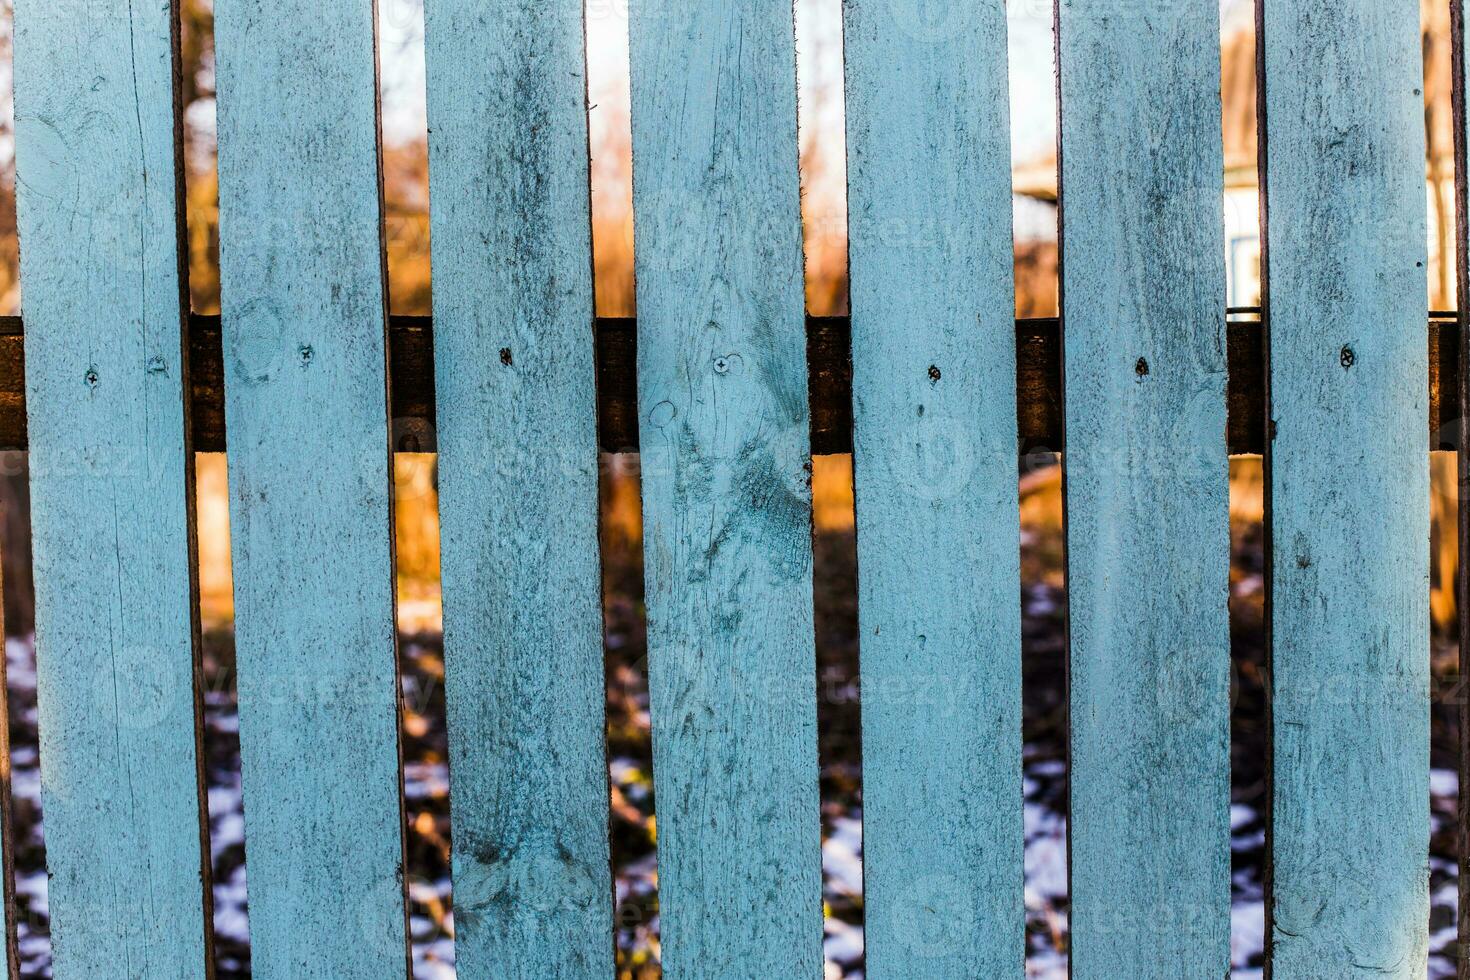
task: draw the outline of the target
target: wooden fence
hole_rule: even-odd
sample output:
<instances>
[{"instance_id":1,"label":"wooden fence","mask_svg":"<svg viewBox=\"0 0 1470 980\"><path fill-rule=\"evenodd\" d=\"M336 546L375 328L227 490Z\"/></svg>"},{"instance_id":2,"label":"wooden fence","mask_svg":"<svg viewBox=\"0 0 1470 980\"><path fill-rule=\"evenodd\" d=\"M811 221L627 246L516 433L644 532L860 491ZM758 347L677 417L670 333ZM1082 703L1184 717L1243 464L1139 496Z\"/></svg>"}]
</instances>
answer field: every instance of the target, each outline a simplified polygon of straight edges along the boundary
<instances>
[{"instance_id":1,"label":"wooden fence","mask_svg":"<svg viewBox=\"0 0 1470 980\"><path fill-rule=\"evenodd\" d=\"M583 2L427 2L434 320L391 322L386 312L373 4L366 0L218 0L216 21L223 320L190 316L184 262L176 15L166 0L18 0L14 43L24 318L0 331L0 442L31 451L42 769L55 971L58 977L206 977L210 972L209 849L202 793L192 451L228 448L253 970L260 977L382 980L407 969L389 455L400 437L440 452L445 638L453 806L456 957L465 978L611 977L613 966L597 519L597 450L641 447L663 967L675 978L817 978L823 970L808 466L811 452L855 451L861 606L867 971L872 978L1020 978L1024 951L1016 453L1029 445L1065 449L1070 617L1072 970L1081 978L1219 978L1229 971L1230 899L1227 451L1265 451L1274 729L1268 955L1276 978L1424 977L1428 937L1428 450L1463 442L1464 323L1437 317L1426 339L1424 148L1418 6L1411 0L1258 0L1265 304L1258 320L1226 324L1217 0L1058 0L1063 254L1061 321L1013 323L1006 23L1003 1L847 0L845 11L852 320L805 322L790 0L634 0L630 14L639 321L596 321L591 278ZM917 677L945 685L957 710L933 713L905 699Z\"/></svg>"}]
</instances>

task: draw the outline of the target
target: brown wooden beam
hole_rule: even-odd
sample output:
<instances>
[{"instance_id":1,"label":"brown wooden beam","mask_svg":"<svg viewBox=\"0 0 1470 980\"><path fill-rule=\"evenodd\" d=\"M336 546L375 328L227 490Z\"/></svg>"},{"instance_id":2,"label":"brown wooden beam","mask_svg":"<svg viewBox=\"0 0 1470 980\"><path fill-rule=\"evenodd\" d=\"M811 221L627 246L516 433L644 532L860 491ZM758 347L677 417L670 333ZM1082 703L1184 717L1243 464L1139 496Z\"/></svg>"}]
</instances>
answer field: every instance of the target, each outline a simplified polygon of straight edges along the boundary
<instances>
[{"instance_id":1,"label":"brown wooden beam","mask_svg":"<svg viewBox=\"0 0 1470 980\"><path fill-rule=\"evenodd\" d=\"M1022 454L1063 449L1061 346L1056 318L1017 321L1018 452ZM428 317L394 316L390 328L391 405L396 449L406 452L433 452L435 407L432 322ZM813 453L823 455L851 452L850 324L846 317L810 317L807 325ZM632 452L637 450L636 321L629 318L600 318L596 323L600 444L608 452ZM1265 439L1263 326L1256 322L1231 322L1228 327L1228 446L1232 454L1261 453ZM195 315L190 322L190 373L194 446L200 452L224 452L223 365L219 316ZM1435 449L1455 449L1457 424L1456 400L1440 396L1457 391L1459 339L1454 320L1437 313L1428 330L1430 434ZM20 317L0 317L0 449L26 449L23 330Z\"/></svg>"}]
</instances>

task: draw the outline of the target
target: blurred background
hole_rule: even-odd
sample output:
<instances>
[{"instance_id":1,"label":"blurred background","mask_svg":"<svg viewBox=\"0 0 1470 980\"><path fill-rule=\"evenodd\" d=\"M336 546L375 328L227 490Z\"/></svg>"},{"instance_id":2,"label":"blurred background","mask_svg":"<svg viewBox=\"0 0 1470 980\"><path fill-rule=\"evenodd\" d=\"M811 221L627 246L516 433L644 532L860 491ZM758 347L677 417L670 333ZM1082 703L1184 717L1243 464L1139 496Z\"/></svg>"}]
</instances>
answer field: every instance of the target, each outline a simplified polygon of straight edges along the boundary
<instances>
[{"instance_id":1,"label":"blurred background","mask_svg":"<svg viewBox=\"0 0 1470 980\"><path fill-rule=\"evenodd\" d=\"M1020 460L1024 631L1027 966L1032 977L1066 977L1068 933L1064 657L1065 596L1060 471L1054 454ZM453 977L453 927L438 579L439 537L433 456L402 454L396 460L398 570L405 701L404 738L415 972L424 979ZM659 975L656 828L646 689L638 467L636 456L604 456L602 485L609 739L619 978L645 980ZM816 593L828 977L863 976L861 783L855 550L850 457L815 459ZM1234 977L1260 977L1264 926L1262 873L1266 758L1261 465L1257 457L1231 459L1233 720ZM222 978L249 976L248 893L235 719L226 459L210 453L197 459L201 602L205 633L208 777L215 884L217 969ZM0 545L3 549L22 945L28 976L49 976L43 823L38 790L27 489L24 453L0 454ZM1057 306L1056 119L1051 2L1009 0L1017 315L1052 316ZM808 311L822 316L847 312L846 224L840 0L796 0L802 177ZM406 315L431 313L422 0L379 0L387 247L392 310ZM600 316L635 314L626 0L586 0L596 297ZM1429 976L1453 976L1455 965L1455 687L1455 489L1453 455L1436 452L1433 461L1432 653L1435 671L1431 866L1433 957ZM1221 0L1221 50L1226 190L1223 205L1230 306L1253 307L1260 301L1253 15L1248 1ZM190 290L196 312L219 312L217 184L215 169L212 10L210 0L181 0ZM1422 11L1430 270L1427 309L1455 308L1453 155L1448 2L1425 2ZM18 313L9 31L12 0L0 4L0 313Z\"/></svg>"}]
</instances>

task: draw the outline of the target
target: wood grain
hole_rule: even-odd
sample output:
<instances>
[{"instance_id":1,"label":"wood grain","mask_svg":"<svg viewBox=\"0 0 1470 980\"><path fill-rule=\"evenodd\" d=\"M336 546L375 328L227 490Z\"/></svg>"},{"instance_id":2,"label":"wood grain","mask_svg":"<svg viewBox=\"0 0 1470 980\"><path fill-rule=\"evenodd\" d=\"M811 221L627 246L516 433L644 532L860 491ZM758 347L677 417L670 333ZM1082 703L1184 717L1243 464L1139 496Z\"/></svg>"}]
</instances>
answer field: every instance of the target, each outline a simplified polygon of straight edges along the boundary
<instances>
[{"instance_id":1,"label":"wood grain","mask_svg":"<svg viewBox=\"0 0 1470 980\"><path fill-rule=\"evenodd\" d=\"M181 264L180 174L174 92L175 50L171 4L85 0L21 4L15 15L18 199L25 309L30 329L25 339L35 573L40 745L53 965L56 977L198 978L210 975L208 879L197 721L195 590L191 571L192 465L186 409L185 296Z\"/></svg>"},{"instance_id":2,"label":"wood grain","mask_svg":"<svg viewBox=\"0 0 1470 980\"><path fill-rule=\"evenodd\" d=\"M1270 331L1270 416L1276 433L1268 455L1274 751L1272 970L1276 978L1422 977L1426 972L1429 730L1428 443L1424 436L1426 362L1419 332L1426 296L1423 104L1418 5L1409 0L1262 0L1266 290Z\"/></svg>"},{"instance_id":3,"label":"wood grain","mask_svg":"<svg viewBox=\"0 0 1470 980\"><path fill-rule=\"evenodd\" d=\"M385 339L386 300L381 226L374 5L358 0L232 0L216 9L224 381L228 422L239 704L253 971L263 977L381 980L406 973L403 850Z\"/></svg>"},{"instance_id":4,"label":"wood grain","mask_svg":"<svg viewBox=\"0 0 1470 980\"><path fill-rule=\"evenodd\" d=\"M1066 505L1069 613L1071 926L1073 976L1086 980L1124 977L1219 978L1230 968L1230 663L1228 597L1230 553L1226 417L1226 331L1218 3L1214 0L1103 8L1083 0L1060 0L1058 26L1061 107L1062 315L1065 341Z\"/></svg>"},{"instance_id":5,"label":"wood grain","mask_svg":"<svg viewBox=\"0 0 1470 980\"><path fill-rule=\"evenodd\" d=\"M630 10L640 406L651 709L658 812L658 859L664 976L677 980L717 976L817 978L822 974L822 921L813 620L808 389L804 361L802 245L799 196L793 11L789 0L738 0L716 4L638 0Z\"/></svg>"},{"instance_id":6,"label":"wood grain","mask_svg":"<svg viewBox=\"0 0 1470 980\"><path fill-rule=\"evenodd\" d=\"M967 5L950 30L934 32L920 0L853 0L844 6L848 145L855 465L862 698L864 894L867 969L875 978L1021 978L1024 974L1019 521L1016 469L1015 332L1005 5L999 0Z\"/></svg>"},{"instance_id":7,"label":"wood grain","mask_svg":"<svg viewBox=\"0 0 1470 980\"><path fill-rule=\"evenodd\" d=\"M436 362L446 686L452 791L455 951L460 976L492 978L612 977L612 920L598 520L599 502L583 10L581 0L486 4L479 0L441 0L426 7Z\"/></svg>"}]
</instances>

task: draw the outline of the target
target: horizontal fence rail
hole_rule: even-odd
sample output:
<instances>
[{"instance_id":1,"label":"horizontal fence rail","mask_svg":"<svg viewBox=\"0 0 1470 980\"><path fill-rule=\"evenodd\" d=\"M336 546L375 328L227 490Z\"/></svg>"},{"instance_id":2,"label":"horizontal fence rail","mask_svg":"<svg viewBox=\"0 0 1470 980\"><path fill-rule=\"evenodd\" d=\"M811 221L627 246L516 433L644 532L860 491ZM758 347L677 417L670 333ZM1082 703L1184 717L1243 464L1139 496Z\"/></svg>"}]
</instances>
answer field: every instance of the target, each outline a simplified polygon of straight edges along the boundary
<instances>
[{"instance_id":1,"label":"horizontal fence rail","mask_svg":"<svg viewBox=\"0 0 1470 980\"><path fill-rule=\"evenodd\" d=\"M1056 318L1027 318L1016 321L1017 424L1020 454L1063 450L1061 322ZM397 452L437 451L433 318L426 316L394 315L389 325L390 399ZM807 350L811 412L811 441L813 455L844 454L852 451L852 383L849 317L807 317ZM636 367L637 318L598 317L596 325L599 448L612 453L636 452L639 448ZM1265 440L1265 339L1262 323L1248 318L1259 312L1254 308L1232 309L1228 332L1228 452L1235 454L1262 454ZM195 313L189 317L189 368L193 446L197 452L225 452L226 438L220 316ZM1457 443L1460 338L1454 311L1432 311L1428 318L1429 398L1428 426L1432 449L1452 451ZM28 449L22 317L0 317L0 450Z\"/></svg>"}]
</instances>

